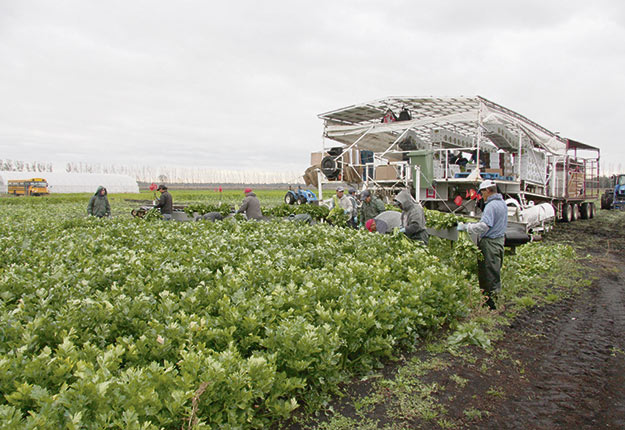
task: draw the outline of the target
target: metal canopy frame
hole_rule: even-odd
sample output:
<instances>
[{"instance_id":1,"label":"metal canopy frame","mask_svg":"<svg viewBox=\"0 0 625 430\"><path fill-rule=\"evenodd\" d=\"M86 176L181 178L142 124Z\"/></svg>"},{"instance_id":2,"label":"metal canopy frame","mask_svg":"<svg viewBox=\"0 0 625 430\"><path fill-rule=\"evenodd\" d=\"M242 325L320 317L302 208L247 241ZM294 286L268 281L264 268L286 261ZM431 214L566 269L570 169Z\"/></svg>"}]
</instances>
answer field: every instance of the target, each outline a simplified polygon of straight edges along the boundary
<instances>
[{"instance_id":1,"label":"metal canopy frame","mask_svg":"<svg viewBox=\"0 0 625 430\"><path fill-rule=\"evenodd\" d=\"M534 146L553 153L572 148L588 150L599 150L589 145L563 138L524 116L518 113L480 96L462 97L389 97L338 109L317 115L324 121L324 137L348 146L352 145L358 140L358 149L366 149L381 153L389 150L407 130L412 130L421 141L431 142L433 130L446 131L473 140L473 146L478 146L482 149L501 149L511 151L510 147L501 147L495 139L489 139L489 133L480 133L483 124L494 122L501 124L518 140L522 134L528 138ZM390 108L397 116L404 107L412 116L411 120L382 123L381 119ZM440 147L461 149L460 145L454 145L450 142ZM551 141L552 147L544 144ZM558 150L554 152L553 145L557 146Z\"/></svg>"},{"instance_id":2,"label":"metal canopy frame","mask_svg":"<svg viewBox=\"0 0 625 430\"><path fill-rule=\"evenodd\" d=\"M463 97L451 98L401 97L390 97L358 105L354 105L317 115L320 119L324 120L324 137L341 143L348 146L354 143L365 131L368 135L359 146L362 149L368 149L377 152L384 152L403 134L409 129L414 131L417 137L423 141L429 141L432 129L446 130L463 135L469 138L475 133L475 122L480 105L479 99ZM389 123L382 123L381 119L390 108L397 116L404 108L409 111L413 119L409 121L396 121ZM458 118L459 114L471 115L475 118Z\"/></svg>"}]
</instances>

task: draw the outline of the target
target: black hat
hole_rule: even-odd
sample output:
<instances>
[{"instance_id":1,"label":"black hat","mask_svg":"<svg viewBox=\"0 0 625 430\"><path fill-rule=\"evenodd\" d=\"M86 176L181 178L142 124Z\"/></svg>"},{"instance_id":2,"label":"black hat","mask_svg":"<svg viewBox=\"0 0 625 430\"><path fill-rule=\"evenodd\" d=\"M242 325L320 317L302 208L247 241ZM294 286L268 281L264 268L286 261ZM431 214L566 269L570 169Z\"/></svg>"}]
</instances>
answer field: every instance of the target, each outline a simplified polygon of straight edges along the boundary
<instances>
[{"instance_id":1,"label":"black hat","mask_svg":"<svg viewBox=\"0 0 625 430\"><path fill-rule=\"evenodd\" d=\"M369 190L365 190L361 192L360 196L361 200L363 200L371 195Z\"/></svg>"},{"instance_id":2,"label":"black hat","mask_svg":"<svg viewBox=\"0 0 625 430\"><path fill-rule=\"evenodd\" d=\"M158 186L157 191L160 190L167 190L167 186L163 184L162 184Z\"/></svg>"}]
</instances>

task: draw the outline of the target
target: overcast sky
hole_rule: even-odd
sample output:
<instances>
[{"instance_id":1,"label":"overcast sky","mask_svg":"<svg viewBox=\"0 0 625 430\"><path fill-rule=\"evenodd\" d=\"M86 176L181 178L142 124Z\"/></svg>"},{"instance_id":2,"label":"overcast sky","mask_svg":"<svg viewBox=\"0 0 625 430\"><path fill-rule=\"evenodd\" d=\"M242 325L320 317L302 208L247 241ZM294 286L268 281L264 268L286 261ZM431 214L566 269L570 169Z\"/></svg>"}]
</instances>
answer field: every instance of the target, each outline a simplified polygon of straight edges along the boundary
<instances>
[{"instance_id":1,"label":"overcast sky","mask_svg":"<svg viewBox=\"0 0 625 430\"><path fill-rule=\"evenodd\" d=\"M625 1L602 1L398 1L328 1L72 0L0 0L0 159L38 161L197 166L234 169L303 170L309 165L310 152L321 149L322 123L318 113L389 96L484 96L566 136L601 148L606 170L625 169L625 139L621 128L625 121Z\"/></svg>"}]
</instances>

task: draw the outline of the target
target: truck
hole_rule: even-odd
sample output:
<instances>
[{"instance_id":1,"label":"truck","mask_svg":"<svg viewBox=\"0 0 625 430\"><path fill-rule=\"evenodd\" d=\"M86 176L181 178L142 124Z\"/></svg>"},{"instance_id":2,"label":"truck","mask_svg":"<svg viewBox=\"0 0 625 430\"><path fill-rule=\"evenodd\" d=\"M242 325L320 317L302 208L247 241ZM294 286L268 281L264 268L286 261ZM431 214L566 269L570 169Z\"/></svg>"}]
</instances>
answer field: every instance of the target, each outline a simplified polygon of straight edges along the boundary
<instances>
[{"instance_id":1,"label":"truck","mask_svg":"<svg viewBox=\"0 0 625 430\"><path fill-rule=\"evenodd\" d=\"M7 181L7 192L16 196L41 196L48 195L49 193L47 181L43 178L33 178L29 179L15 179Z\"/></svg>"},{"instance_id":2,"label":"truck","mask_svg":"<svg viewBox=\"0 0 625 430\"><path fill-rule=\"evenodd\" d=\"M522 115L481 96L461 97L390 97L340 108L317 115L323 122L323 136L322 149L311 154L311 165L303 176L306 184L318 187L319 200L323 199L323 189L335 182L343 182L361 189L371 189L389 202L396 193L407 188L426 208L470 216L478 214L483 203L476 190L483 179L493 179L506 200L510 223L526 234L540 233L551 228L555 220L566 222L594 217L596 212L595 202L599 197L599 148L555 133Z\"/></svg>"},{"instance_id":3,"label":"truck","mask_svg":"<svg viewBox=\"0 0 625 430\"><path fill-rule=\"evenodd\" d=\"M606 189L601 197L601 209L616 209L625 210L625 174L620 174L611 176L612 184L611 188Z\"/></svg>"}]
</instances>

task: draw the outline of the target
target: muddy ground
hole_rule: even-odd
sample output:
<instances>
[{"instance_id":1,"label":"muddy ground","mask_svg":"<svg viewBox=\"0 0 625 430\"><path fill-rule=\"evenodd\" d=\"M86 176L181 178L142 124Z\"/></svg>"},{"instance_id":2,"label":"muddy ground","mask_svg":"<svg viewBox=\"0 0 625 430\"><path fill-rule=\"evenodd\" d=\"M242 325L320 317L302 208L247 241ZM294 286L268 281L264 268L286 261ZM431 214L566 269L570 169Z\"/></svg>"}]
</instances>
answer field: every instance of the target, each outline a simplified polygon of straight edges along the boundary
<instances>
[{"instance_id":1,"label":"muddy ground","mask_svg":"<svg viewBox=\"0 0 625 430\"><path fill-rule=\"evenodd\" d=\"M363 429L532 429L537 430L580 429L625 429L625 212L602 211L593 219L558 225L544 240L551 242L567 243L574 246L586 270L590 285L562 301L525 310L507 326L502 327L503 334L489 353L476 347L463 354L419 352L400 363L384 369L384 377L413 373L417 378L401 377L388 388L368 381L354 383L345 389L346 396L332 403L329 412L308 423L291 425L291 429L309 428L338 429L358 428Z\"/></svg>"}]
</instances>

